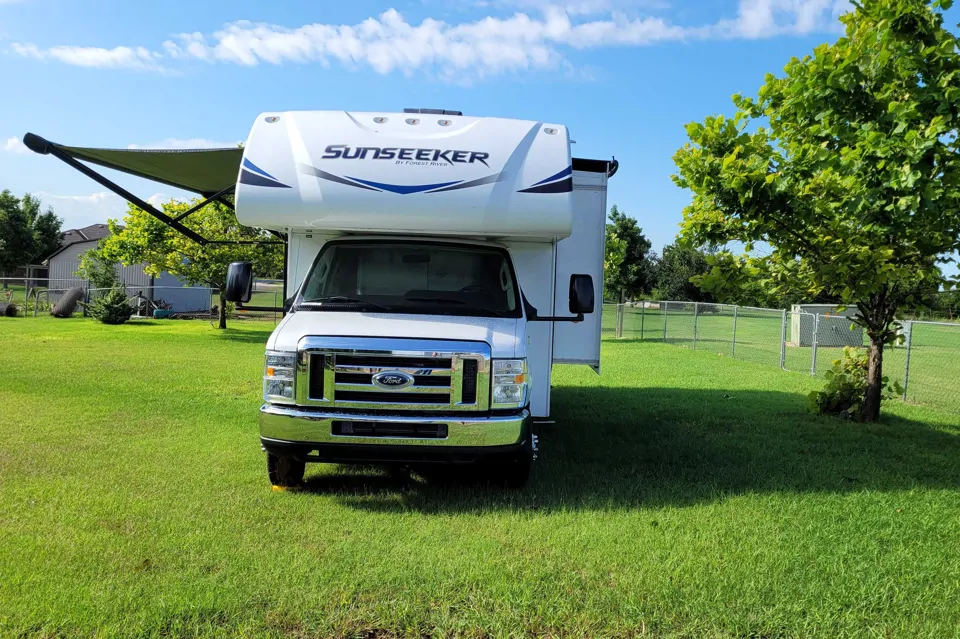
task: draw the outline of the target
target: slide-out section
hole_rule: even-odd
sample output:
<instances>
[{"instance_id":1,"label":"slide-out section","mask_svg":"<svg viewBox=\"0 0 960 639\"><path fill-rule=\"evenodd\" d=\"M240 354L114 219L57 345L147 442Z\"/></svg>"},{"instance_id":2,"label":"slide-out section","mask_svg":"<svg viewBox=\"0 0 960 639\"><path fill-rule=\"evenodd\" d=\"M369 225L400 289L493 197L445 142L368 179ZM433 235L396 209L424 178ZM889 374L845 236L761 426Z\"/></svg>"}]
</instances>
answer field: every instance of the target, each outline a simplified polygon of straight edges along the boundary
<instances>
[{"instance_id":1,"label":"slide-out section","mask_svg":"<svg viewBox=\"0 0 960 639\"><path fill-rule=\"evenodd\" d=\"M554 326L552 362L557 363L590 365L599 373L602 317L604 247L605 243L607 177L606 173L578 171L574 173L574 221L571 236L556 243L555 264L555 286L554 314L558 316L569 316L569 281L572 274L590 274L594 278L595 312L587 315L581 323L562 322Z\"/></svg>"}]
</instances>

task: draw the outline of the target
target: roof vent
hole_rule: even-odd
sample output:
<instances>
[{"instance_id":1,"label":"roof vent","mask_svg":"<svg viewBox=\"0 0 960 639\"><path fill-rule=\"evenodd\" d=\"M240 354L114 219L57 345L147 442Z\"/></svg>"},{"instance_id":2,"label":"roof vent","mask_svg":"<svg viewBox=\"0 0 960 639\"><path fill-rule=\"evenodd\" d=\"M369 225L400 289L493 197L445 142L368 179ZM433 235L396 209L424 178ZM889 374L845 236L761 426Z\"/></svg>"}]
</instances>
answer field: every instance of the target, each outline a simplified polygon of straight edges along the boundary
<instances>
[{"instance_id":1,"label":"roof vent","mask_svg":"<svg viewBox=\"0 0 960 639\"><path fill-rule=\"evenodd\" d=\"M421 108L405 108L403 113L412 114L444 115L451 116L461 116L464 114L460 111L439 109Z\"/></svg>"}]
</instances>

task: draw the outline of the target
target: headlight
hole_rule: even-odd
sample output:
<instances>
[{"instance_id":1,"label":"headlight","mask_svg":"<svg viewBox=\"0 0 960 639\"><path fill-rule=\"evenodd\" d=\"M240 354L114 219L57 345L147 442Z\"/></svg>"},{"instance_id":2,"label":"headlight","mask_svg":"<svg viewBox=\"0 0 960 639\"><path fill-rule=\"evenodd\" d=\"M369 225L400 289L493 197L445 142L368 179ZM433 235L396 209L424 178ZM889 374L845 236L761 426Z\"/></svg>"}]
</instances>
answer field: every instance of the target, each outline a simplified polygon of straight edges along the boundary
<instances>
[{"instance_id":1,"label":"headlight","mask_svg":"<svg viewBox=\"0 0 960 639\"><path fill-rule=\"evenodd\" d=\"M526 405L530 380L525 359L516 359L514 360L493 360L493 383L491 403L491 408L518 408Z\"/></svg>"},{"instance_id":2,"label":"headlight","mask_svg":"<svg viewBox=\"0 0 960 639\"><path fill-rule=\"evenodd\" d=\"M266 351L265 366L263 381L263 390L264 400L270 402L279 402L294 403L294 385L296 361L296 354L287 352Z\"/></svg>"}]
</instances>

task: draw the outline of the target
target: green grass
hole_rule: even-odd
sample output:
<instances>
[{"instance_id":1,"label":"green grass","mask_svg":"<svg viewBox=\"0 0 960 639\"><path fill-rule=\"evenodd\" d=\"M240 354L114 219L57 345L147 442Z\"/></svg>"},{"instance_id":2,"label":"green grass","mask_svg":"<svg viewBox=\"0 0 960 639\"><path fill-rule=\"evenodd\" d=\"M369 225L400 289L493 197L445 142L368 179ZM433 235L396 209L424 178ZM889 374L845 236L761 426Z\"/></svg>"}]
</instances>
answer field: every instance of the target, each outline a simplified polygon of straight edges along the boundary
<instances>
[{"instance_id":1,"label":"green grass","mask_svg":"<svg viewBox=\"0 0 960 639\"><path fill-rule=\"evenodd\" d=\"M911 347L909 377L905 379L906 349L903 345L887 348L884 358L884 373L891 381L896 380L909 387L906 401L960 414L960 322L956 326L915 323ZM733 335L733 311L725 307L722 313L700 315L696 318L697 340L694 345L694 314L672 306L667 318L667 344L713 352L775 367L780 366L781 312L741 310L737 318L736 351L732 349ZM628 307L624 315L622 333L624 337L663 342L664 319L661 310ZM809 375L813 363L811 347L787 345L785 355L785 369ZM820 346L817 351L816 372L821 375L832 367L833 362L842 356L842 348ZM604 305L604 336L614 337L616 329L616 313L612 305ZM849 331L849 321L838 319L822 320L821 329L824 333ZM788 314L787 341L792 339L792 318Z\"/></svg>"},{"instance_id":2,"label":"green grass","mask_svg":"<svg viewBox=\"0 0 960 639\"><path fill-rule=\"evenodd\" d=\"M558 368L553 393L556 423L540 428L542 455L528 489L512 493L464 481L431 479L383 469L310 466L306 491L274 493L267 482L255 424L263 344L271 327L255 324L218 332L205 322L137 322L113 328L82 319L0 319L0 636L312 636L817 637L949 637L960 627L960 428L955 415L895 402L879 425L859 425L811 416L803 396L822 381L710 353L639 341L605 342L602 378L583 368Z\"/></svg>"}]
</instances>

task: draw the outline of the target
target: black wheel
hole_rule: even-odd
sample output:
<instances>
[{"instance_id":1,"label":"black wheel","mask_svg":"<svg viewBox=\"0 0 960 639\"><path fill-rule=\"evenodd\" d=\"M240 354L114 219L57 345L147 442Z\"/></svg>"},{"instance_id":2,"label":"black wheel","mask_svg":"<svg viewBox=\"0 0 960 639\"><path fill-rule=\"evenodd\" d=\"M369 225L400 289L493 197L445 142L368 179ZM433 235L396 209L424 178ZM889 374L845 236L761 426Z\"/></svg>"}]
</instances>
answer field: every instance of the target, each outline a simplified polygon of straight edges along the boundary
<instances>
[{"instance_id":1,"label":"black wheel","mask_svg":"<svg viewBox=\"0 0 960 639\"><path fill-rule=\"evenodd\" d=\"M522 489L527 483L529 478L532 462L532 457L528 454L522 454L514 459L492 464L489 470L492 482L504 486L509 489Z\"/></svg>"},{"instance_id":2,"label":"black wheel","mask_svg":"<svg viewBox=\"0 0 960 639\"><path fill-rule=\"evenodd\" d=\"M292 487L300 485L303 480L305 469L305 462L289 457L279 456L267 453L267 466L269 478L273 486L288 487Z\"/></svg>"}]
</instances>

